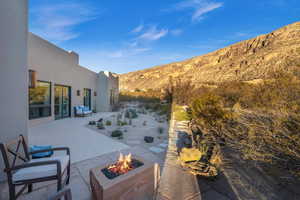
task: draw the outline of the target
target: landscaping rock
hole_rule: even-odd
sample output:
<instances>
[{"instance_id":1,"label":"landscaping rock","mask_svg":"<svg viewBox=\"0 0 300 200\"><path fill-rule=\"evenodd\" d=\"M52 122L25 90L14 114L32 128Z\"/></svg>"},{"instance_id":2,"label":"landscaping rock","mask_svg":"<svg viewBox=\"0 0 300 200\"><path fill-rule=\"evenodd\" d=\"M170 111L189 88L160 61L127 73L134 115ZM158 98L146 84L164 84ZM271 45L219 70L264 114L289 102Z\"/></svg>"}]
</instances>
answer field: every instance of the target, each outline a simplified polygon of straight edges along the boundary
<instances>
[{"instance_id":1,"label":"landscaping rock","mask_svg":"<svg viewBox=\"0 0 300 200\"><path fill-rule=\"evenodd\" d=\"M183 148L191 148L192 146L192 140L191 136L187 133L182 131L178 131L178 139L176 144L178 153L180 153Z\"/></svg>"},{"instance_id":2,"label":"landscaping rock","mask_svg":"<svg viewBox=\"0 0 300 200\"><path fill-rule=\"evenodd\" d=\"M96 121L89 121L89 125L96 125Z\"/></svg>"},{"instance_id":3,"label":"landscaping rock","mask_svg":"<svg viewBox=\"0 0 300 200\"><path fill-rule=\"evenodd\" d=\"M118 137L119 138L123 136L123 132L120 130L116 130L111 133L111 137Z\"/></svg>"},{"instance_id":4,"label":"landscaping rock","mask_svg":"<svg viewBox=\"0 0 300 200\"><path fill-rule=\"evenodd\" d=\"M145 142L148 143L153 143L154 139L153 137L149 136L145 136L144 139Z\"/></svg>"}]
</instances>

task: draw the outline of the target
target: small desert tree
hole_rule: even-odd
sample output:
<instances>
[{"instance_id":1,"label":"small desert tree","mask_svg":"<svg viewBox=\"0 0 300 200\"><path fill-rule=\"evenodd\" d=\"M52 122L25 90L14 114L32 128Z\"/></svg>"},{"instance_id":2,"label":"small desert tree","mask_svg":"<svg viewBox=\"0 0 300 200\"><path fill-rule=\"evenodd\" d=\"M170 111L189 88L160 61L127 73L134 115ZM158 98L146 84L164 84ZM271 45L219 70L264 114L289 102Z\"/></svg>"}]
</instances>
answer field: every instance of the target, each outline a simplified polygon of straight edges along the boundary
<instances>
[{"instance_id":1,"label":"small desert tree","mask_svg":"<svg viewBox=\"0 0 300 200\"><path fill-rule=\"evenodd\" d=\"M224 120L229 118L230 116L230 112L225 110L224 108L220 97L216 95L209 93L208 93L194 100L191 105L191 115L194 120L200 125L202 125L205 127L211 128L214 127L218 127L220 123Z\"/></svg>"}]
</instances>

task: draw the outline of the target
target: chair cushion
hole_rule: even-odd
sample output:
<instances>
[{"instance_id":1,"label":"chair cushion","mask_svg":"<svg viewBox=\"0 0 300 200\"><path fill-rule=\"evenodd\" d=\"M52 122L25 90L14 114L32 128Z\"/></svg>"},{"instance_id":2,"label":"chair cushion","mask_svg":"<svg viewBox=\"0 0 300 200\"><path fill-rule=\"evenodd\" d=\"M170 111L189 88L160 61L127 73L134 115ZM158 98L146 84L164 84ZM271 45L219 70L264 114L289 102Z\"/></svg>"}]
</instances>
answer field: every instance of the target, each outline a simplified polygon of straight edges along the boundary
<instances>
[{"instance_id":1,"label":"chair cushion","mask_svg":"<svg viewBox=\"0 0 300 200\"><path fill-rule=\"evenodd\" d=\"M77 106L75 107L76 111L76 114L83 114L83 111L81 106Z\"/></svg>"},{"instance_id":2,"label":"chair cushion","mask_svg":"<svg viewBox=\"0 0 300 200\"><path fill-rule=\"evenodd\" d=\"M93 112L89 110L88 111L84 111L84 114L91 114Z\"/></svg>"},{"instance_id":3,"label":"chair cushion","mask_svg":"<svg viewBox=\"0 0 300 200\"><path fill-rule=\"evenodd\" d=\"M49 157L53 155L53 151L50 151L46 152L36 153L32 154L32 159L42 158L47 157ZM32 145L34 146L30 146L30 150L31 152L41 150L45 150L50 149L53 147L51 146L42 146Z\"/></svg>"},{"instance_id":4,"label":"chair cushion","mask_svg":"<svg viewBox=\"0 0 300 200\"><path fill-rule=\"evenodd\" d=\"M89 107L84 106L83 111L85 112L89 112L90 111Z\"/></svg>"},{"instance_id":5,"label":"chair cushion","mask_svg":"<svg viewBox=\"0 0 300 200\"><path fill-rule=\"evenodd\" d=\"M17 171L13 174L13 180L14 182L39 178L53 176L57 174L57 169L56 165L52 164L54 165L47 165L37 166L21 169ZM65 156L54 156L49 158L45 158L35 159L28 162L30 163L43 161L58 160L59 160L61 164L62 173L65 170L68 165L70 159L68 155Z\"/></svg>"}]
</instances>

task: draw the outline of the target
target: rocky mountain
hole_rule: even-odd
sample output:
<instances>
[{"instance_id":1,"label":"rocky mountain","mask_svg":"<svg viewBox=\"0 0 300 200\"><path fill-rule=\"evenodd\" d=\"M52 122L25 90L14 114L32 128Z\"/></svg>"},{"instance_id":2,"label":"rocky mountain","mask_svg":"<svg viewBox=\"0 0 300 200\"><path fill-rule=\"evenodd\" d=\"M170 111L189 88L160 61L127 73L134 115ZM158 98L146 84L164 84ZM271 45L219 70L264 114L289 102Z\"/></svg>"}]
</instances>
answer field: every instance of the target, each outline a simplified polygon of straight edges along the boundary
<instances>
[{"instance_id":1,"label":"rocky mountain","mask_svg":"<svg viewBox=\"0 0 300 200\"><path fill-rule=\"evenodd\" d=\"M249 40L243 41L205 55L195 57L181 62L177 62L133 72L120 75L120 88L123 90L133 90L137 88L143 90L150 89L159 89L168 83L170 75L174 79L179 78L186 80L190 79L194 84L211 83L236 80L249 81L267 78L271 73L280 69L285 70L292 70L296 68L300 68L300 21L279 29L268 34L262 35Z\"/></svg>"}]
</instances>

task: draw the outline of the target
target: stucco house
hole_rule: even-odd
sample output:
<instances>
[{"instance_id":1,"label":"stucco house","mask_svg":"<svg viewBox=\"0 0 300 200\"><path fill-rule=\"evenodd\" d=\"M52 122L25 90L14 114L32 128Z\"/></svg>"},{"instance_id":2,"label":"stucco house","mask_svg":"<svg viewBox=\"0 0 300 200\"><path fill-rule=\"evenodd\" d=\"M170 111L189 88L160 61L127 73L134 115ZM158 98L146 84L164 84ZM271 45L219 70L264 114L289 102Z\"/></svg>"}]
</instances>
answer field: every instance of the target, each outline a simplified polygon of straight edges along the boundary
<instances>
[{"instance_id":1,"label":"stucco house","mask_svg":"<svg viewBox=\"0 0 300 200\"><path fill-rule=\"evenodd\" d=\"M84 105L95 112L111 111L118 102L119 81L118 76L110 72L104 71L97 73L79 65L79 56L76 52L70 51L66 51L32 33L28 33L28 59L29 81L29 125L33 125L47 121L60 119L74 116L74 106Z\"/></svg>"}]
</instances>

